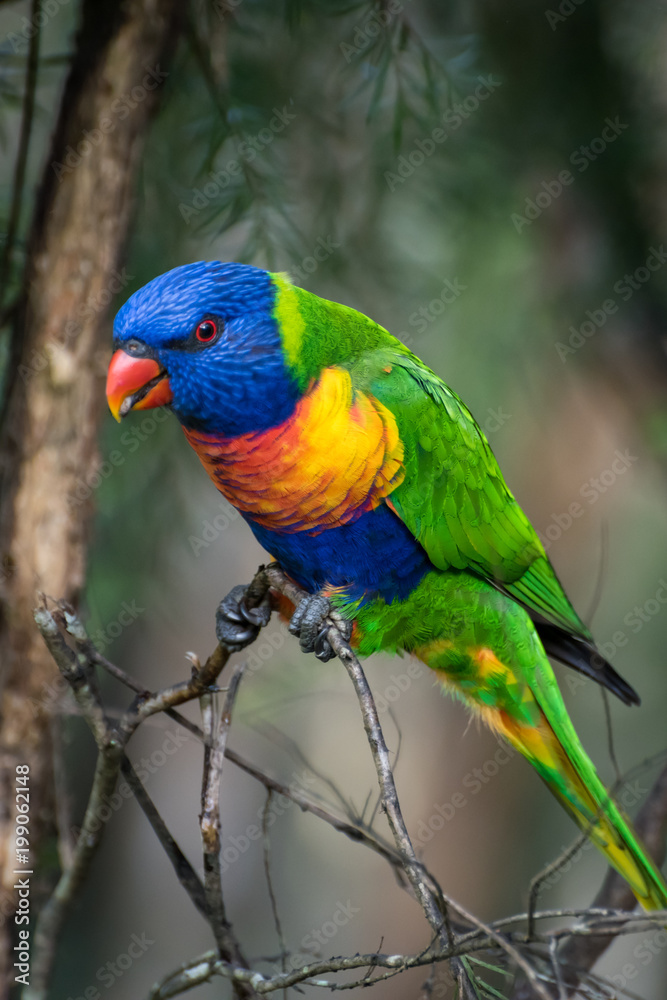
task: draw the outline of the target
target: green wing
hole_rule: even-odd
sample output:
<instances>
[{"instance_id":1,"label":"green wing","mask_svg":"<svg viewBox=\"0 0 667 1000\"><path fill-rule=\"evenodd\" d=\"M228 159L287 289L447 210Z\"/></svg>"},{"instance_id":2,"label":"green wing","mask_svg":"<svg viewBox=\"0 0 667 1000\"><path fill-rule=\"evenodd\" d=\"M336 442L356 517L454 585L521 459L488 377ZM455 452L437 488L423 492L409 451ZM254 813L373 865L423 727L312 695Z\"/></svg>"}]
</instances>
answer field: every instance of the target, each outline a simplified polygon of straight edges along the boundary
<instances>
[{"instance_id":1,"label":"green wing","mask_svg":"<svg viewBox=\"0 0 667 1000\"><path fill-rule=\"evenodd\" d=\"M373 352L373 363L367 355L352 368L365 387L393 412L405 450L405 479L392 493L388 502L424 547L434 565L443 570L452 568L472 570L489 580L548 621L590 641L592 636L569 602L536 533L506 485L486 437L461 399L413 354L396 349Z\"/></svg>"},{"instance_id":2,"label":"green wing","mask_svg":"<svg viewBox=\"0 0 667 1000\"><path fill-rule=\"evenodd\" d=\"M434 565L444 570L450 567L473 570L552 623L591 642L591 636L571 606L535 532L506 485L485 436L460 398L389 332L356 310L322 299L289 283L282 275L272 275L277 291L275 314L279 324L287 362L300 388L304 390L325 366L340 365L349 368L355 389L372 393L394 414L405 450L405 477L387 501L424 547Z\"/></svg>"}]
</instances>

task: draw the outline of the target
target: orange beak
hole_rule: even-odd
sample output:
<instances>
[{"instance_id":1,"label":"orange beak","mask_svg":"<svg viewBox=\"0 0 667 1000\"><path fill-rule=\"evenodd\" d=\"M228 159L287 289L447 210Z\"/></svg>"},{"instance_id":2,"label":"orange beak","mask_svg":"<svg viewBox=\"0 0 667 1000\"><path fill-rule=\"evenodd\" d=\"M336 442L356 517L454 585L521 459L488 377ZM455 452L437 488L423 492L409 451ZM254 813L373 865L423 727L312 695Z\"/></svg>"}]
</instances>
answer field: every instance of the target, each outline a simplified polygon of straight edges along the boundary
<instances>
[{"instance_id":1,"label":"orange beak","mask_svg":"<svg viewBox=\"0 0 667 1000\"><path fill-rule=\"evenodd\" d=\"M172 401L171 388L165 371L152 359L134 357L121 350L116 350L109 365L106 388L107 401L112 414L118 422L132 409L142 410L166 405Z\"/></svg>"}]
</instances>

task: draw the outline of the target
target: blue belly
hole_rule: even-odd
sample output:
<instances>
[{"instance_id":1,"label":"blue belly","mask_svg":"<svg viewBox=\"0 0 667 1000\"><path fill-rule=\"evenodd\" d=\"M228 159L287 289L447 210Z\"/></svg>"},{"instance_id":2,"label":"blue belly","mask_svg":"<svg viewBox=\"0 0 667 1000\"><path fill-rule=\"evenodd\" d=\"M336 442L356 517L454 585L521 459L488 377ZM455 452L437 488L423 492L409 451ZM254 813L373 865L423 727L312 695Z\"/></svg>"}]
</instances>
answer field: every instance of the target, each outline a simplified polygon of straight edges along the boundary
<instances>
[{"instance_id":1,"label":"blue belly","mask_svg":"<svg viewBox=\"0 0 667 1000\"><path fill-rule=\"evenodd\" d=\"M308 592L316 592L326 585L344 588L350 600L370 600L380 596L388 603L408 596L425 574L433 568L424 550L399 518L387 507L383 503L374 510L367 512L353 522L323 530L313 535L305 531L280 533L259 525L247 518L257 540L281 565L294 580Z\"/></svg>"}]
</instances>

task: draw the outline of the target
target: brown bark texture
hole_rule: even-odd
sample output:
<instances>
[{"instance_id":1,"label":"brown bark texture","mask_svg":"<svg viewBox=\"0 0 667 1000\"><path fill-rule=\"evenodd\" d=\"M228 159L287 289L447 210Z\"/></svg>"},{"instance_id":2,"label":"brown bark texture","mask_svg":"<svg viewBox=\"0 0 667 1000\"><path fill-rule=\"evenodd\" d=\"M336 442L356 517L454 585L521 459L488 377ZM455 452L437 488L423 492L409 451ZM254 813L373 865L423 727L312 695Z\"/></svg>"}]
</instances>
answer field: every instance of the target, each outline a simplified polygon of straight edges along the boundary
<instances>
[{"instance_id":1,"label":"brown bark texture","mask_svg":"<svg viewBox=\"0 0 667 1000\"><path fill-rule=\"evenodd\" d=\"M40 845L56 830L50 721L56 672L32 618L38 592L60 595L75 605L84 583L87 539L92 508L75 500L77 486L96 467L97 435L103 411L103 376L109 341L107 306L123 281L119 278L146 128L168 77L168 63L178 31L179 0L84 0L73 60L63 93L48 158L42 175L28 245L23 291L15 320L10 378L0 434L0 830L0 996L4 999L13 980L11 950L14 925L14 868L15 766L30 765L31 865L37 877Z\"/></svg>"}]
</instances>

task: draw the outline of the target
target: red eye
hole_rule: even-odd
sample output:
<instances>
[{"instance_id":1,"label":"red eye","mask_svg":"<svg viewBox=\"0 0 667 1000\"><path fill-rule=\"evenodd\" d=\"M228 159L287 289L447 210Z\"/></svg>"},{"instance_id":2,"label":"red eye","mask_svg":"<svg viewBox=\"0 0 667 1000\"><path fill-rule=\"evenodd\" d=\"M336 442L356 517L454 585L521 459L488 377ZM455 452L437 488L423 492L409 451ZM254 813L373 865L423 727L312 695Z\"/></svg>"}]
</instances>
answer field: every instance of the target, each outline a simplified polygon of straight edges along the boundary
<instances>
[{"instance_id":1,"label":"red eye","mask_svg":"<svg viewBox=\"0 0 667 1000\"><path fill-rule=\"evenodd\" d=\"M208 343L215 339L218 331L217 324L212 320L208 319L199 323L195 331L196 339L202 343Z\"/></svg>"}]
</instances>

